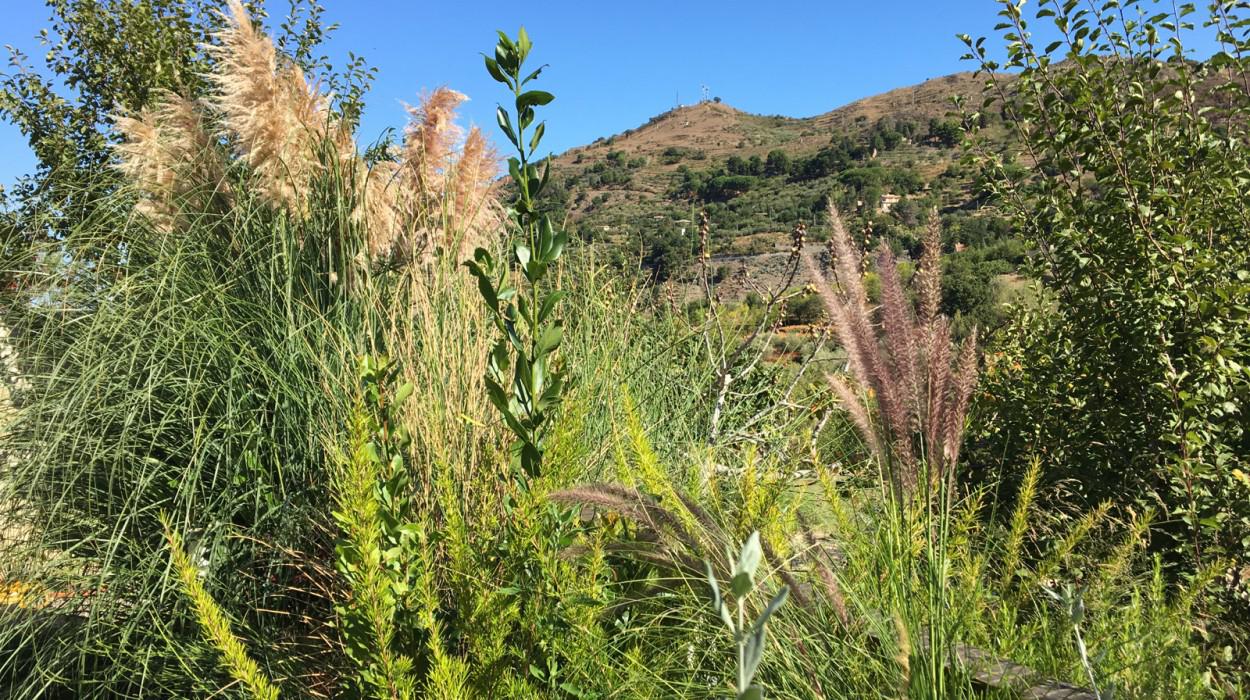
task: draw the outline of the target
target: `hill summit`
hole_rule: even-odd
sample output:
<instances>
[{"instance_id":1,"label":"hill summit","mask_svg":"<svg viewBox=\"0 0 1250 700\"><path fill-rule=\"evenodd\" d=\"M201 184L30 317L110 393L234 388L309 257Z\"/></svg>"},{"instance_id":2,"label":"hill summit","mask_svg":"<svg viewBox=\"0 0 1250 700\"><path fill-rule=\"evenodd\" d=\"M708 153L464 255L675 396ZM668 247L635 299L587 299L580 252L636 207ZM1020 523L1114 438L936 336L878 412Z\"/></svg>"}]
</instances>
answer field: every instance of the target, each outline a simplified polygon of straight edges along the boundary
<instances>
[{"instance_id":1,"label":"hill summit","mask_svg":"<svg viewBox=\"0 0 1250 700\"><path fill-rule=\"evenodd\" d=\"M697 209L707 212L712 221L714 252L725 255L757 255L784 248L794 224L818 224L831 198L851 219L888 212L898 205L904 223L912 226L918 206L960 207L968 204L972 193L957 164L962 129L951 98L959 96L979 106L985 81L966 71L868 97L810 118L752 114L713 100L668 110L637 127L564 152L555 159L549 207L585 239L614 242L666 277L692 249L688 234Z\"/></svg>"}]
</instances>

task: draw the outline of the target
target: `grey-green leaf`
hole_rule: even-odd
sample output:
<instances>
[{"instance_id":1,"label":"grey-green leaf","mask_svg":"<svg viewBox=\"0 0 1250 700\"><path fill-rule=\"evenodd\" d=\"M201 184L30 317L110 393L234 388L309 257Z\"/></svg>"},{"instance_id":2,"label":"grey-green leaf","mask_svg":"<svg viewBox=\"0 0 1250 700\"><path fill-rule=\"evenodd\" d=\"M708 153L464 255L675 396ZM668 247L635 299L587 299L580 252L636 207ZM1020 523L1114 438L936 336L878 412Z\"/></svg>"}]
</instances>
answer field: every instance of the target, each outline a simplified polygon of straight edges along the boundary
<instances>
[{"instance_id":1,"label":"grey-green leaf","mask_svg":"<svg viewBox=\"0 0 1250 700\"><path fill-rule=\"evenodd\" d=\"M763 700L764 697L762 689L760 686L751 685L744 691L738 694L737 700Z\"/></svg>"},{"instance_id":2,"label":"grey-green leaf","mask_svg":"<svg viewBox=\"0 0 1250 700\"><path fill-rule=\"evenodd\" d=\"M754 576L762 557L762 551L760 543L759 531L754 531L743 546L739 555L735 571L747 573L754 581Z\"/></svg>"}]
</instances>

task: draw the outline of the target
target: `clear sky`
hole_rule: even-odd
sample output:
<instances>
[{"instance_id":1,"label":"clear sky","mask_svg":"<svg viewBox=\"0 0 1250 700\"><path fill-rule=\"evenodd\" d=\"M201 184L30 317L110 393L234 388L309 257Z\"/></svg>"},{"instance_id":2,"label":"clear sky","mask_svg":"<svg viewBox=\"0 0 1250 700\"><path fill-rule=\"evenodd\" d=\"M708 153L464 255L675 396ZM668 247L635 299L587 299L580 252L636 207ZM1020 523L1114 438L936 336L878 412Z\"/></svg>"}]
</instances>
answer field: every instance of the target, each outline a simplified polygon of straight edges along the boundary
<instances>
[{"instance_id":1,"label":"clear sky","mask_svg":"<svg viewBox=\"0 0 1250 700\"><path fill-rule=\"evenodd\" d=\"M493 51L496 28L514 33L524 23L535 44L531 61L551 64L538 86L557 95L543 116L548 120L546 147L556 152L637 126L676 104L698 101L702 85L729 104L749 112L801 116L820 114L852 100L973 67L959 59L964 49L955 34L993 35L998 4L992 0L897 0L893 2L757 0L615 0L420 2L416 0L325 0L327 20L340 24L327 49L333 58L354 50L379 69L378 80L368 101L360 139L371 143L389 126L400 127L404 121L403 102L415 103L420 91L447 84L472 98L461 110L466 120L494 134L493 110L504 89L486 76L480 53ZM49 16L43 0L2 0L4 20L0 41L17 46L36 58L42 55L35 37ZM0 183L9 183L35 165L24 140L13 126L0 122ZM271 16L285 11L284 0L269 0Z\"/></svg>"}]
</instances>

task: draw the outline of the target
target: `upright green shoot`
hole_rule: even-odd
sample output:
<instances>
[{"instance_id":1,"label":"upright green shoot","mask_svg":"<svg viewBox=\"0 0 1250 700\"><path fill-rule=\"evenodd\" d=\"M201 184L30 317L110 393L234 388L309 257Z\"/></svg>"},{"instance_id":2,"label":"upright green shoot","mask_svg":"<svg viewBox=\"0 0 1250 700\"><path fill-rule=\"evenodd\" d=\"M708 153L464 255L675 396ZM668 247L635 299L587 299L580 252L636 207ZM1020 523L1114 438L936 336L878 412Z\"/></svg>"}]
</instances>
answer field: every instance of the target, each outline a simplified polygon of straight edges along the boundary
<instances>
[{"instance_id":1,"label":"upright green shoot","mask_svg":"<svg viewBox=\"0 0 1250 700\"><path fill-rule=\"evenodd\" d=\"M383 700L415 697L416 687L412 658L407 654L401 615L412 614L420 533L408 492L408 473L404 457L410 445L409 435L397 418L404 402L413 392L413 385L407 382L394 389L399 368L393 362L366 356L360 360L359 374L363 399L351 421L352 444L332 482L337 509L333 514L343 534L336 547L336 568L348 586L349 598L335 608L347 652L358 668L357 680L362 696Z\"/></svg>"},{"instance_id":2,"label":"upright green shoot","mask_svg":"<svg viewBox=\"0 0 1250 700\"><path fill-rule=\"evenodd\" d=\"M496 111L498 124L518 154L508 159L508 172L518 192L510 212L513 227L521 234L511 242L510 261L497 260L485 247L476 249L473 260L465 263L478 280L480 290L501 336L490 355L485 379L489 396L516 437L512 450L521 482L540 473L545 437L551 412L558 408L566 382L565 373L552 364L553 355L563 339L563 322L553 314L564 292L548 289L547 272L559 259L568 241L566 232L556 230L547 215L536 212L536 203L550 176L550 158L545 159L541 174L533 160L545 131L545 122L539 122L526 139L527 130L535 121L535 108L552 102L553 94L539 90L525 90L525 86L539 77L542 66L525 75L522 68L533 45L523 27L515 41L500 31L494 58L486 57L485 62L489 75L513 91L515 111L512 115L501 104ZM510 281L515 266L528 283L520 286Z\"/></svg>"},{"instance_id":3,"label":"upright green shoot","mask_svg":"<svg viewBox=\"0 0 1250 700\"><path fill-rule=\"evenodd\" d=\"M733 575L729 586L736 606L736 621L722 597L719 586L710 563L705 562L707 577L712 597L712 606L734 638L736 648L737 668L734 690L736 700L760 700L764 697L762 687L752 683L762 659L766 638L766 623L788 598L789 586L783 586L771 600L757 619L748 626L745 614L746 598L756 588L755 574L763 555L758 531L752 533L736 558L729 554Z\"/></svg>"},{"instance_id":4,"label":"upright green shoot","mask_svg":"<svg viewBox=\"0 0 1250 700\"><path fill-rule=\"evenodd\" d=\"M184 592L193 605L196 618L206 636L221 656L221 664L230 676L243 685L255 700L279 700L278 690L249 655L243 643L232 631L228 617L205 587L199 577L200 573L186 549L180 534L174 530L167 516L162 515L161 519L170 551L171 561Z\"/></svg>"}]
</instances>

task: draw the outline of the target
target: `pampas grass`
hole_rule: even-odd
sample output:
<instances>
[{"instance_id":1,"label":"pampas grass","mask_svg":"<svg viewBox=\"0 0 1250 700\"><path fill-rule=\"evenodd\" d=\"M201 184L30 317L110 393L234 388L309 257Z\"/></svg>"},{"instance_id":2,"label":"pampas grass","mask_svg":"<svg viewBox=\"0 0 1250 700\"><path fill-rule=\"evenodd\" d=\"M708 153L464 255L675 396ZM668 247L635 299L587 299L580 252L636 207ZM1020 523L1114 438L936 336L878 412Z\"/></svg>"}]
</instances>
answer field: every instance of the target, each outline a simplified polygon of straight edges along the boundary
<instances>
[{"instance_id":1,"label":"pampas grass","mask_svg":"<svg viewBox=\"0 0 1250 700\"><path fill-rule=\"evenodd\" d=\"M342 163L356 156L349 130L330 113L328 100L306 79L299 67L278 53L271 39L257 30L240 0L228 0L224 29L216 35L220 44L206 47L216 64L209 78L218 92L212 105L220 120L220 136L232 144L238 154L254 173L257 184L273 202L301 212L306 202L308 185L321 168L316 149L327 136L339 147Z\"/></svg>"},{"instance_id":2,"label":"pampas grass","mask_svg":"<svg viewBox=\"0 0 1250 700\"><path fill-rule=\"evenodd\" d=\"M459 260L466 259L477 246L486 244L502 223L502 210L497 201L498 156L477 127L470 128L467 137L455 121L455 110L468 97L447 87L441 87L423 96L420 106L408 108L410 120L404 131L404 140L392 153L394 161L377 165L387 192L390 209L371 212L375 218L372 228L385 233L377 241L377 248L390 251L398 257L428 263L432 254L438 250L450 251Z\"/></svg>"},{"instance_id":3,"label":"pampas grass","mask_svg":"<svg viewBox=\"0 0 1250 700\"><path fill-rule=\"evenodd\" d=\"M329 100L290 59L278 52L271 38L260 32L239 0L228 0L217 42L204 48L215 61L208 79L215 93L201 104L166 92L153 105L134 115L118 115L118 168L141 196L135 210L165 233L177 229L179 209L204 212L210 199L188 200L190 192L225 192L226 163L215 143L225 143L232 157L245 166L251 190L276 209L300 218L308 216L313 183L330 176L354 184L357 194L351 203L351 220L364 229L373 258L428 265L441 251L461 261L498 234L504 218L497 197L498 156L476 126L466 131L456 124L456 107L468 97L444 86L426 95L418 107L412 107L402 143L391 149L389 158L369 168L358 151L351 123L332 111Z\"/></svg>"},{"instance_id":4,"label":"pampas grass","mask_svg":"<svg viewBox=\"0 0 1250 700\"><path fill-rule=\"evenodd\" d=\"M953 343L948 319L938 314L940 295L940 226L936 212L931 215L917 278L918 312L905 294L892 250L883 241L876 254L876 269L881 281L881 303L878 309L870 308L860 274L862 254L853 243L836 209L830 206L831 237L829 246L838 285L831 283L813 259L807 256L807 265L846 353L851 376L829 375L830 387L879 463L894 492L900 496L914 494L921 485L933 490L943 478L950 478L957 463L970 400L977 377L976 330L961 343L952 368Z\"/></svg>"},{"instance_id":5,"label":"pampas grass","mask_svg":"<svg viewBox=\"0 0 1250 700\"><path fill-rule=\"evenodd\" d=\"M212 138L206 129L200 108L190 100L171 93L164 93L155 105L132 115L117 118L117 129L124 139L114 148L119 158L118 169L142 196L136 207L137 212L149 218L158 231L170 232L176 227L178 210L189 203L192 210L204 210L209 200L203 197L192 203L186 201L189 196L229 191L224 176L224 164L213 146Z\"/></svg>"}]
</instances>

